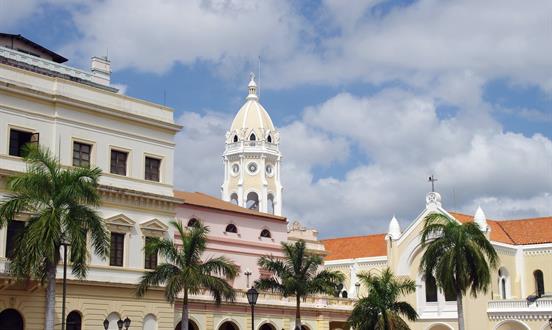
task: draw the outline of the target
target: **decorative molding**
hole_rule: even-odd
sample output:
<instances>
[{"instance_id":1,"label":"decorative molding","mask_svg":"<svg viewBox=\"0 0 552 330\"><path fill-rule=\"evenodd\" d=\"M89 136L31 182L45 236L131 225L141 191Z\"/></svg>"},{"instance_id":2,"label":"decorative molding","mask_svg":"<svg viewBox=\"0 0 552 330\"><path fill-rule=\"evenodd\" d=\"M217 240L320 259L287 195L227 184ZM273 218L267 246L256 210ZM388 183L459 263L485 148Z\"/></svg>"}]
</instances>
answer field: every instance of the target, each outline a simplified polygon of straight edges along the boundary
<instances>
[{"instance_id":1,"label":"decorative molding","mask_svg":"<svg viewBox=\"0 0 552 330\"><path fill-rule=\"evenodd\" d=\"M162 237L164 233L168 231L168 226L161 221L155 218L148 221L141 223L140 226L142 232L144 236L155 237Z\"/></svg>"},{"instance_id":2,"label":"decorative molding","mask_svg":"<svg viewBox=\"0 0 552 330\"><path fill-rule=\"evenodd\" d=\"M123 214L119 214L106 219L105 218L105 222L109 230L114 232L118 232L127 233L131 231L135 224L135 221L132 220L125 215Z\"/></svg>"}]
</instances>

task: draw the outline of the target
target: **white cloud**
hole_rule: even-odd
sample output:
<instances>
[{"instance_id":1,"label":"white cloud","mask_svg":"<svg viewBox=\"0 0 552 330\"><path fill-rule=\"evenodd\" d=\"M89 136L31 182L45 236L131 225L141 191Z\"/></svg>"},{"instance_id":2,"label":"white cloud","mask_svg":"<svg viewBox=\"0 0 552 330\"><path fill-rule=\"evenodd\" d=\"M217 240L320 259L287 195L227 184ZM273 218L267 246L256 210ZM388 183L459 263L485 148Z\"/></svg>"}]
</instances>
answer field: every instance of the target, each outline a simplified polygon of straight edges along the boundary
<instances>
[{"instance_id":1,"label":"white cloud","mask_svg":"<svg viewBox=\"0 0 552 330\"><path fill-rule=\"evenodd\" d=\"M229 1L221 0L186 1L173 0L163 1L144 1L139 4L132 0L109 0L105 1L90 1L87 5L74 9L73 19L83 38L65 48L67 52L86 59L95 54L103 54L107 48L115 69L130 67L140 70L160 73L166 71L175 63L192 65L198 61L208 61L219 66L221 70L229 70L233 72L249 61L255 61L260 54L268 61L273 58L285 58L290 56L298 46L300 19L287 2L275 0L262 1L236 0Z\"/></svg>"},{"instance_id":2,"label":"white cloud","mask_svg":"<svg viewBox=\"0 0 552 330\"><path fill-rule=\"evenodd\" d=\"M200 191L216 196L220 196L220 186L222 183L224 170L221 156L224 149L224 137L226 132L230 126L231 118L214 112L208 112L204 115L192 112L186 112L178 118L177 122L183 126L182 131L176 136L176 142L174 176L174 183L177 189L188 191Z\"/></svg>"},{"instance_id":3,"label":"white cloud","mask_svg":"<svg viewBox=\"0 0 552 330\"><path fill-rule=\"evenodd\" d=\"M283 178L285 187L284 208L292 218L298 218L320 229L323 235L333 235L385 231L389 220L395 213L405 225L424 207L424 196L431 186L426 182L428 175L435 173L439 179L437 189L443 196L445 208L474 213L476 202L487 208L489 218L532 216L552 211L546 204L550 199L550 188L552 184L552 140L538 134L530 137L503 131L501 126L484 112L470 120L466 118L474 112L461 109L455 117L444 119L438 117L434 99L394 89L382 91L370 97L356 97L349 94L340 94L317 106L307 109L300 124L318 129L321 135L329 134L358 145L371 162L350 168L343 179L329 178L314 180L311 168L288 156L284 167ZM297 143L281 147L284 154L295 155ZM511 203L508 207L498 210L504 203Z\"/></svg>"}]
</instances>

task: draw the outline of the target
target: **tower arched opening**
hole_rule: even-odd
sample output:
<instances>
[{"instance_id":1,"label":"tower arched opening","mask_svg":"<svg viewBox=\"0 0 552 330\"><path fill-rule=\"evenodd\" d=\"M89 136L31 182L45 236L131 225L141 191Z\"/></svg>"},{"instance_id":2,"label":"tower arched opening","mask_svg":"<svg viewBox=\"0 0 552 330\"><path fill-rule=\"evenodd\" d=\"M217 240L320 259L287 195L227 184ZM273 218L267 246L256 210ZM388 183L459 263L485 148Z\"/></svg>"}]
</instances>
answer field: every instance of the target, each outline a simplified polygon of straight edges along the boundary
<instances>
[{"instance_id":1,"label":"tower arched opening","mask_svg":"<svg viewBox=\"0 0 552 330\"><path fill-rule=\"evenodd\" d=\"M249 192L247 195L246 209L247 208L253 210L259 210L259 198L256 192Z\"/></svg>"}]
</instances>

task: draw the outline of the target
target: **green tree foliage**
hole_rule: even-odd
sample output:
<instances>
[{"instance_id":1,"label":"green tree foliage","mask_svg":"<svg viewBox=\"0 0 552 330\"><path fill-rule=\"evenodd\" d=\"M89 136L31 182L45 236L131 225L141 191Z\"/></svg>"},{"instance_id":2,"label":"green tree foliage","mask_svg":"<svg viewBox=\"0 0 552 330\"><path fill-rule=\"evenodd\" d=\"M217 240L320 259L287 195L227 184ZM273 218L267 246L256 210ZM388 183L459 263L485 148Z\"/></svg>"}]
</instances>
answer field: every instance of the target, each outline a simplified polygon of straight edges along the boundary
<instances>
[{"instance_id":1,"label":"green tree foliage","mask_svg":"<svg viewBox=\"0 0 552 330\"><path fill-rule=\"evenodd\" d=\"M465 325L464 321L462 297L469 291L474 298L481 292L486 293L491 281L491 268L495 269L498 264L499 258L494 248L477 223L473 222L468 222L461 224L445 215L438 213L433 213L426 217L421 239L422 248L425 249L419 269L425 274L425 277L434 276L438 287L445 292L456 292L459 330L464 330Z\"/></svg>"},{"instance_id":2,"label":"green tree foliage","mask_svg":"<svg viewBox=\"0 0 552 330\"><path fill-rule=\"evenodd\" d=\"M320 271L320 268L323 264L323 258L319 255L311 253L307 250L305 241L300 240L295 243L282 243L284 258L279 258L272 256L264 256L260 258L258 262L259 266L273 274L271 277L259 279L255 282L255 286L261 290L271 290L280 293L285 296L295 296L296 300L296 314L295 329L301 329L301 317L300 308L301 300L309 295L320 293L324 294L333 295L336 286L343 281L344 277L342 273L325 270Z\"/></svg>"},{"instance_id":3,"label":"green tree foliage","mask_svg":"<svg viewBox=\"0 0 552 330\"><path fill-rule=\"evenodd\" d=\"M154 270L145 272L137 288L137 296L144 296L150 287L155 286L165 285L165 298L173 304L182 292L182 311L181 330L188 330L189 322L189 294L201 294L204 290L210 292L217 304L221 303L222 299L233 301L235 297L235 291L227 281L236 278L238 267L225 257L216 257L202 261L202 256L206 248L207 241L208 227L198 224L188 228L183 227L181 221L172 221L171 225L175 228L182 241L182 246L177 246L172 239L153 238L145 247L146 253L158 253L166 262L158 265Z\"/></svg>"},{"instance_id":4,"label":"green tree foliage","mask_svg":"<svg viewBox=\"0 0 552 330\"><path fill-rule=\"evenodd\" d=\"M98 168L62 168L49 151L33 146L27 146L24 159L27 165L26 172L12 176L7 181L7 196L0 203L0 227L19 217L28 218L27 224L16 245L15 254L10 266L11 273L19 279L33 278L47 281L45 329L54 330L55 302L55 284L56 268L61 259L60 248L64 241L70 244L69 260L74 275L80 278L86 277L88 256L87 243L87 235L89 234L94 252L104 258L109 250L109 237L102 220L95 209L100 203L100 195L98 191L98 181L102 171Z\"/></svg>"},{"instance_id":5,"label":"green tree foliage","mask_svg":"<svg viewBox=\"0 0 552 330\"><path fill-rule=\"evenodd\" d=\"M378 275L371 272L366 274L360 274L358 277L361 284L367 289L367 295L359 299L355 305L351 315L348 320L349 324L356 329L363 330L406 330L410 329L407 324L402 318L403 316L411 321L415 321L418 317L417 313L411 305L403 301L399 301L400 297L415 292L416 289L415 282L409 279L399 279L395 277L391 270L387 268Z\"/></svg>"}]
</instances>

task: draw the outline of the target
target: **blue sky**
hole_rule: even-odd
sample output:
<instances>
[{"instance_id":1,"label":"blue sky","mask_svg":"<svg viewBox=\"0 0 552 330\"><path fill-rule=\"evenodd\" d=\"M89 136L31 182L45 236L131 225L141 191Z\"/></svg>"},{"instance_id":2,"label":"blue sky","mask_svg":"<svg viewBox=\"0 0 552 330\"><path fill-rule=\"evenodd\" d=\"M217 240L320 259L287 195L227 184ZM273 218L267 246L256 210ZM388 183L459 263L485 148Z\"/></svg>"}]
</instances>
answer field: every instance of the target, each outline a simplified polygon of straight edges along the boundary
<instances>
[{"instance_id":1,"label":"blue sky","mask_svg":"<svg viewBox=\"0 0 552 330\"><path fill-rule=\"evenodd\" d=\"M25 0L14 2L0 0L0 31L21 34L70 58L70 65L87 68L90 56L109 54L113 68L112 80L128 95L168 105L176 110L175 118L185 127L177 138L177 188L187 190L196 190L218 195L222 176L221 156L225 131L244 99L249 71L257 71L258 55L262 58L261 100L282 132L282 151L284 155L284 209L287 216L318 228L323 237L385 231L390 218L395 214L405 227L424 206L428 174L435 173L440 179L438 186L446 207L473 214L479 204L491 219L552 215L552 46L549 41L551 2L538 0L528 5L518 1L356 1L352 3L335 0L305 2L218 0L149 2L140 7L127 0L80 1L76 0L50 1Z\"/></svg>"}]
</instances>

